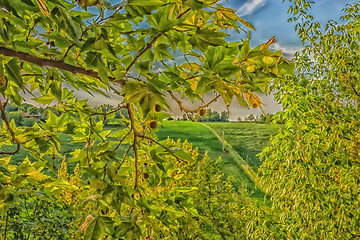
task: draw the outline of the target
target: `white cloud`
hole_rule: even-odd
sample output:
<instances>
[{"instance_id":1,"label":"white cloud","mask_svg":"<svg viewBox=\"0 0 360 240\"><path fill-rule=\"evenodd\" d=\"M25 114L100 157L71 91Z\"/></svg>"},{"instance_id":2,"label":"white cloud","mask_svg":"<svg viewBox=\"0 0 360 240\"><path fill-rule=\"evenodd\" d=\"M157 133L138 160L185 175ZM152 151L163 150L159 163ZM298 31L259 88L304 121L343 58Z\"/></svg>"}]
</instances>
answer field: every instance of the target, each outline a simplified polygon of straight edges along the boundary
<instances>
[{"instance_id":1,"label":"white cloud","mask_svg":"<svg viewBox=\"0 0 360 240\"><path fill-rule=\"evenodd\" d=\"M251 14L256 10L264 6L266 2L266 0L248 0L246 3L237 10L237 14L241 17Z\"/></svg>"},{"instance_id":2,"label":"white cloud","mask_svg":"<svg viewBox=\"0 0 360 240\"><path fill-rule=\"evenodd\" d=\"M276 51L281 50L283 56L289 59L293 58L295 53L302 50L303 48L304 47L294 46L290 46L280 45L279 43L275 43L271 45L270 50L272 50Z\"/></svg>"}]
</instances>

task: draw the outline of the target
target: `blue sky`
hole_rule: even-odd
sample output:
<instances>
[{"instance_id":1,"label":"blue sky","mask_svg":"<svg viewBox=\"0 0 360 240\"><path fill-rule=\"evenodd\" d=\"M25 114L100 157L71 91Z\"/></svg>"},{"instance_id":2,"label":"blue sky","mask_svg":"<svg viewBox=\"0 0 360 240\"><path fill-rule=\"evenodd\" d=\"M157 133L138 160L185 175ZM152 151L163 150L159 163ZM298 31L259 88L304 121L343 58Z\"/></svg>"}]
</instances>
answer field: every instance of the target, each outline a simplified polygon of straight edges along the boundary
<instances>
[{"instance_id":1,"label":"blue sky","mask_svg":"<svg viewBox=\"0 0 360 240\"><path fill-rule=\"evenodd\" d=\"M252 34L252 44L255 45L266 42L269 38L275 35L278 43L273 45L273 49L276 50L282 49L284 56L291 57L294 52L301 49L301 42L298 38L294 29L295 24L287 21L290 16L286 14L290 4L288 0L283 3L282 0L228 0L230 4L230 7L236 10L239 16L253 24L257 31ZM311 12L315 19L321 23L325 23L328 19L338 19L342 14L342 10L345 6L346 3L355 3L355 0L312 0L316 3L312 6ZM224 0L222 4L227 5L226 1Z\"/></svg>"}]
</instances>

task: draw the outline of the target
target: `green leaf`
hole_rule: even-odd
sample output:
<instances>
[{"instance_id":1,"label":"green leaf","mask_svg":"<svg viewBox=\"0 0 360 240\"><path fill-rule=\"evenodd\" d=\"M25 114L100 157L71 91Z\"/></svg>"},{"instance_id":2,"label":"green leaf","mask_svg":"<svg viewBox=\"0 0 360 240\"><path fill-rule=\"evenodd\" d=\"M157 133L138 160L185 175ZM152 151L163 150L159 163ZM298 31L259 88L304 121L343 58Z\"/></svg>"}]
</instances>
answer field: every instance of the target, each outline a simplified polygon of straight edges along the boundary
<instances>
[{"instance_id":1,"label":"green leaf","mask_svg":"<svg viewBox=\"0 0 360 240\"><path fill-rule=\"evenodd\" d=\"M97 52L87 52L85 60L85 62L88 68L97 68L100 62L101 63L102 63L101 58L101 54Z\"/></svg>"},{"instance_id":2,"label":"green leaf","mask_svg":"<svg viewBox=\"0 0 360 240\"><path fill-rule=\"evenodd\" d=\"M174 60L173 56L172 55L169 51L169 45L165 44L160 44L155 47L154 48L154 59L157 60L161 60L165 59L165 58Z\"/></svg>"},{"instance_id":3,"label":"green leaf","mask_svg":"<svg viewBox=\"0 0 360 240\"><path fill-rule=\"evenodd\" d=\"M57 98L51 94L47 94L49 95L40 96L42 97L33 98L31 99L39 103L46 105L49 105Z\"/></svg>"},{"instance_id":4,"label":"green leaf","mask_svg":"<svg viewBox=\"0 0 360 240\"><path fill-rule=\"evenodd\" d=\"M240 21L244 26L253 30L256 31L256 30L252 25L252 24L248 22L241 18L239 18L238 21Z\"/></svg>"},{"instance_id":5,"label":"green leaf","mask_svg":"<svg viewBox=\"0 0 360 240\"><path fill-rule=\"evenodd\" d=\"M244 41L244 43L243 44L238 47L240 47L240 51L239 56L240 61L242 61L244 58L245 57L249 54L250 49L250 45L249 41Z\"/></svg>"},{"instance_id":6,"label":"green leaf","mask_svg":"<svg viewBox=\"0 0 360 240\"><path fill-rule=\"evenodd\" d=\"M209 48L206 54L205 55L205 62L204 67L208 67L210 69L214 69L214 67L218 64L224 59L225 55L225 48L223 47L209 47Z\"/></svg>"},{"instance_id":7,"label":"green leaf","mask_svg":"<svg viewBox=\"0 0 360 240\"><path fill-rule=\"evenodd\" d=\"M109 217L102 216L98 216L93 213L92 213L87 217L91 219L93 219L90 224L86 227L84 238L90 240L98 240L106 234L111 234L113 226L113 222L111 218Z\"/></svg>"},{"instance_id":8,"label":"green leaf","mask_svg":"<svg viewBox=\"0 0 360 240\"><path fill-rule=\"evenodd\" d=\"M5 70L7 75L7 79L13 81L18 85L20 89L23 89L24 87L23 81L21 76L20 73L20 68L18 64L17 65L17 60L16 58L12 58L6 65L5 63Z\"/></svg>"},{"instance_id":9,"label":"green leaf","mask_svg":"<svg viewBox=\"0 0 360 240\"><path fill-rule=\"evenodd\" d=\"M121 217L122 223L118 226L116 227L115 232L115 236L119 239L124 238L127 240L134 240L139 239L141 235L141 231L140 227L136 224L137 218L137 216L132 214L128 216L123 216Z\"/></svg>"},{"instance_id":10,"label":"green leaf","mask_svg":"<svg viewBox=\"0 0 360 240\"><path fill-rule=\"evenodd\" d=\"M174 150L170 149L174 155L180 158L181 159L188 161L193 161L193 159L189 154L184 151L180 149L178 149Z\"/></svg>"},{"instance_id":11,"label":"green leaf","mask_svg":"<svg viewBox=\"0 0 360 240\"><path fill-rule=\"evenodd\" d=\"M141 0L128 0L128 1L127 5L132 6L160 6L165 4L160 0L145 0L147 1Z\"/></svg>"},{"instance_id":12,"label":"green leaf","mask_svg":"<svg viewBox=\"0 0 360 240\"><path fill-rule=\"evenodd\" d=\"M133 82L127 82L123 89L120 95L124 95L124 99L123 102L126 103L130 103L132 102L139 103L141 109L142 109L144 117L148 116L147 115L153 108L156 104L164 105L168 107L168 106L164 97L162 93L155 92L150 89L149 86L141 82L135 82L131 81Z\"/></svg>"},{"instance_id":13,"label":"green leaf","mask_svg":"<svg viewBox=\"0 0 360 240\"><path fill-rule=\"evenodd\" d=\"M169 12L173 11L174 6L173 4L169 4L157 10L155 13L148 16L148 23L160 32L166 32L173 28L178 20Z\"/></svg>"},{"instance_id":14,"label":"green leaf","mask_svg":"<svg viewBox=\"0 0 360 240\"><path fill-rule=\"evenodd\" d=\"M79 17L83 20L94 17L95 15L87 11L78 11L72 10L71 9L70 14L73 18Z\"/></svg>"},{"instance_id":15,"label":"green leaf","mask_svg":"<svg viewBox=\"0 0 360 240\"><path fill-rule=\"evenodd\" d=\"M284 75L289 74L287 75L295 76L295 68L294 70L293 64L290 64L285 61L282 64L278 65L278 72L280 75Z\"/></svg>"},{"instance_id":16,"label":"green leaf","mask_svg":"<svg viewBox=\"0 0 360 240\"><path fill-rule=\"evenodd\" d=\"M28 53L32 53L32 50L34 50L43 43L39 42L25 41L13 41L13 43L18 51L26 52Z\"/></svg>"},{"instance_id":17,"label":"green leaf","mask_svg":"<svg viewBox=\"0 0 360 240\"><path fill-rule=\"evenodd\" d=\"M185 3L190 7L191 10L198 10L204 8L205 4L203 1L199 0L189 0Z\"/></svg>"},{"instance_id":18,"label":"green leaf","mask_svg":"<svg viewBox=\"0 0 360 240\"><path fill-rule=\"evenodd\" d=\"M228 43L222 38L229 36L229 34L222 32L217 32L206 29L199 29L189 40L189 42L192 46L201 50L205 50L210 46L224 46Z\"/></svg>"},{"instance_id":19,"label":"green leaf","mask_svg":"<svg viewBox=\"0 0 360 240\"><path fill-rule=\"evenodd\" d=\"M80 52L86 51L93 48L95 42L95 38L93 37L89 38L84 42L84 43L80 50Z\"/></svg>"},{"instance_id":20,"label":"green leaf","mask_svg":"<svg viewBox=\"0 0 360 240\"><path fill-rule=\"evenodd\" d=\"M156 149L154 149L150 151L151 158L155 161L160 170L163 170L161 171L166 172L165 167L164 169L163 163L167 161L163 159L164 158L159 157L156 151Z\"/></svg>"}]
</instances>

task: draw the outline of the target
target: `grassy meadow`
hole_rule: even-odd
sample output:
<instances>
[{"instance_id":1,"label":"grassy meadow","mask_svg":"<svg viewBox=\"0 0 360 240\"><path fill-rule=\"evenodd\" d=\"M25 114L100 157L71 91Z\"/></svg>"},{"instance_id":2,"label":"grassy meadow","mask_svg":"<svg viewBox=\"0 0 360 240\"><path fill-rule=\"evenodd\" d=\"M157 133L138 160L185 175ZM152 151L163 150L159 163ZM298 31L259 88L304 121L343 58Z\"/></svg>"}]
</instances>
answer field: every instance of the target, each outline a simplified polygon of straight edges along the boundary
<instances>
[{"instance_id":1,"label":"grassy meadow","mask_svg":"<svg viewBox=\"0 0 360 240\"><path fill-rule=\"evenodd\" d=\"M213 159L217 159L221 157L220 163L220 167L226 178L227 177L233 177L232 181L235 186L246 185L252 188L253 183L249 178L244 172L242 168L238 166L236 162L228 151L222 152L222 145L221 141L217 138L213 132L201 124L199 123L188 121L165 121L162 128L159 130L158 135L159 139L162 140L166 139L168 136L176 140L180 139L183 141L187 139L191 144L192 142L194 148L198 146L199 152L199 157L201 157L207 152L208 156Z\"/></svg>"},{"instance_id":2,"label":"grassy meadow","mask_svg":"<svg viewBox=\"0 0 360 240\"><path fill-rule=\"evenodd\" d=\"M207 122L205 124L213 129L221 136L224 131L224 138L251 167L256 171L262 163L258 155L264 148L270 145L270 140L271 136L277 133L281 127L281 125L274 125L262 124L250 123L228 122Z\"/></svg>"},{"instance_id":3,"label":"grassy meadow","mask_svg":"<svg viewBox=\"0 0 360 240\"><path fill-rule=\"evenodd\" d=\"M199 158L203 157L206 151L210 158L215 159L219 159L219 166L225 177L230 177L234 186L238 187L243 185L254 192L253 197L263 198L263 193L255 187L255 183L244 170L238 162L246 162L256 171L261 163L257 155L267 146L270 144L270 136L278 131L279 127L271 125L248 123L224 122L213 122L199 123L188 121L164 121L161 128L157 133L159 140L164 140L169 137L175 140L180 139L183 141L187 140L192 143L194 148L198 147L199 153ZM66 157L70 157L70 153L75 149L84 147L82 143L71 143L72 138L70 135L62 134L59 137L63 143L59 153ZM31 159L27 151L22 150L17 154L11 157L11 164L20 164L27 155ZM225 141L227 141L237 153L235 156L227 146L224 153L222 150L222 143L211 129L212 129L221 137L224 130ZM62 159L56 158L54 162L56 169L59 169ZM108 126L103 130L114 130L119 127ZM70 171L77 163L69 164ZM123 150L121 153L125 151L126 145ZM49 160L50 165L53 163Z\"/></svg>"}]
</instances>

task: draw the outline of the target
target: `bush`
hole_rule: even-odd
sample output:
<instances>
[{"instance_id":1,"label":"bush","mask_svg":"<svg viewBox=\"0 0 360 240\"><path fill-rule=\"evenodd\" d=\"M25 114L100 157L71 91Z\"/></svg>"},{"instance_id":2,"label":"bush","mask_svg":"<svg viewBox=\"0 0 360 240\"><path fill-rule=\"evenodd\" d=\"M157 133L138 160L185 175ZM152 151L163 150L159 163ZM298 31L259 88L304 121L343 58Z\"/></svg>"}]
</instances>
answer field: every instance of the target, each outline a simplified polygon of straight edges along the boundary
<instances>
[{"instance_id":1,"label":"bush","mask_svg":"<svg viewBox=\"0 0 360 240\"><path fill-rule=\"evenodd\" d=\"M35 124L36 120L37 119L31 118L24 118L22 122L22 125L27 127L31 127Z\"/></svg>"},{"instance_id":2,"label":"bush","mask_svg":"<svg viewBox=\"0 0 360 240\"><path fill-rule=\"evenodd\" d=\"M11 111L13 112L9 112L7 115L9 121L14 120L15 124L18 125L22 126L23 125L24 113L21 111Z\"/></svg>"}]
</instances>

